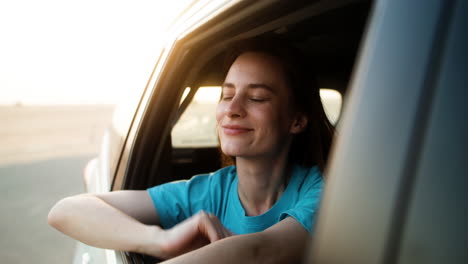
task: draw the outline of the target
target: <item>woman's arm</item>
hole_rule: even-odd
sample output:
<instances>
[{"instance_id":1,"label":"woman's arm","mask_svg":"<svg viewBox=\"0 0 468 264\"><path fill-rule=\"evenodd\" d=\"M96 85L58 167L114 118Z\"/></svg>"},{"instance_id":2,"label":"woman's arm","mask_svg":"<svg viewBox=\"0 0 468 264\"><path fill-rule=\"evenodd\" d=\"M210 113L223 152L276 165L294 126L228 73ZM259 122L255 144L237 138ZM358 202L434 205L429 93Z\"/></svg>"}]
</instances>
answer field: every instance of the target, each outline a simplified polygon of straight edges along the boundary
<instances>
[{"instance_id":1,"label":"woman's arm","mask_svg":"<svg viewBox=\"0 0 468 264\"><path fill-rule=\"evenodd\" d=\"M270 228L262 232L244 235L235 236L223 239L199 249L170 260L164 263L241 263L245 264L250 263L296 263L301 261L306 247L307 242L310 237L306 229L294 219L289 217Z\"/></svg>"},{"instance_id":2,"label":"woman's arm","mask_svg":"<svg viewBox=\"0 0 468 264\"><path fill-rule=\"evenodd\" d=\"M119 191L102 194L84 194L70 197L60 200L50 211L48 217L49 224L67 235L73 238L90 245L103 248L107 248L144 253L150 248L155 248L151 246L160 232L160 227L145 224L159 224L158 215L149 196L146 191ZM160 254L159 252L155 252L151 255Z\"/></svg>"},{"instance_id":3,"label":"woman's arm","mask_svg":"<svg viewBox=\"0 0 468 264\"><path fill-rule=\"evenodd\" d=\"M232 235L219 221L216 216L201 212L171 228L163 231L159 226L149 224L159 224L158 216L152 201L146 191L119 191L102 194L84 194L66 198L58 202L51 210L48 217L49 224L67 235L84 243L97 247L142 253L164 259L177 256L228 236Z\"/></svg>"}]
</instances>

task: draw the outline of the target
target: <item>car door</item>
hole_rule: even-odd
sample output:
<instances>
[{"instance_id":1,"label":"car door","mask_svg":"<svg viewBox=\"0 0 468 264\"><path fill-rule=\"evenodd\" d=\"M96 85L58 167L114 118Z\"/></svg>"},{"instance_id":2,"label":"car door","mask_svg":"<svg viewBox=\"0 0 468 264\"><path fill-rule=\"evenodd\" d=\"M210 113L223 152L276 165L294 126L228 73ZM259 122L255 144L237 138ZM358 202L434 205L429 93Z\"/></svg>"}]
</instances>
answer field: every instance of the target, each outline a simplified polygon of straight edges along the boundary
<instances>
[{"instance_id":1,"label":"car door","mask_svg":"<svg viewBox=\"0 0 468 264\"><path fill-rule=\"evenodd\" d=\"M467 263L467 195L466 188L467 126L465 119L468 113L466 92L467 74L466 67L468 42L466 33L468 6L467 1L376 1L344 112L340 135L337 140L328 173L328 179L308 263Z\"/></svg>"}]
</instances>

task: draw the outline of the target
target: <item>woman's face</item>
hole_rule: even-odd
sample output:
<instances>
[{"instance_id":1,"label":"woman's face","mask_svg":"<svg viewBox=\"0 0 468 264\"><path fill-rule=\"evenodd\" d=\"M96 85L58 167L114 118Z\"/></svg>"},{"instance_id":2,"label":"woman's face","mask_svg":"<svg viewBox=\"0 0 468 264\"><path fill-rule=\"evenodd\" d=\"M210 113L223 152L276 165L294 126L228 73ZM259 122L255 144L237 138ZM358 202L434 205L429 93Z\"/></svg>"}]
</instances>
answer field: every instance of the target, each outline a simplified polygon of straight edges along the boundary
<instances>
[{"instance_id":1,"label":"woman's face","mask_svg":"<svg viewBox=\"0 0 468 264\"><path fill-rule=\"evenodd\" d=\"M266 157L273 158L282 153L287 152L292 134L301 132L297 125L297 115L291 111L289 89L286 82L282 68L274 57L262 53L248 52L240 55L230 68L222 88L222 98L218 105L216 114L219 136L222 150L226 155L240 157Z\"/></svg>"}]
</instances>

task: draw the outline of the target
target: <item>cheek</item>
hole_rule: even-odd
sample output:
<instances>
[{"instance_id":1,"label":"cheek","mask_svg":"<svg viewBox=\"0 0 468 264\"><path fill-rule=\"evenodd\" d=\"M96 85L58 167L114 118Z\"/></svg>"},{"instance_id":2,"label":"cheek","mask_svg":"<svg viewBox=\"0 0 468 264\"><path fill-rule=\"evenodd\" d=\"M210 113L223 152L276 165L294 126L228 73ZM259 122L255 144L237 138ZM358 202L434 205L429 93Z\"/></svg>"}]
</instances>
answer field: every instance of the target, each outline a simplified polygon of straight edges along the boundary
<instances>
[{"instance_id":1,"label":"cheek","mask_svg":"<svg viewBox=\"0 0 468 264\"><path fill-rule=\"evenodd\" d=\"M262 124L262 126L277 126L278 121L280 120L280 116L277 109L274 109L274 107L270 105L264 105L264 106L256 108L251 109L250 113L254 120L256 124Z\"/></svg>"},{"instance_id":2,"label":"cheek","mask_svg":"<svg viewBox=\"0 0 468 264\"><path fill-rule=\"evenodd\" d=\"M270 135L277 135L275 136L283 135L288 133L290 129L290 124L291 120L286 111L288 110L279 107L275 108L273 107L269 109L264 109L264 111L259 111L256 115L256 123L261 124L266 133Z\"/></svg>"}]
</instances>

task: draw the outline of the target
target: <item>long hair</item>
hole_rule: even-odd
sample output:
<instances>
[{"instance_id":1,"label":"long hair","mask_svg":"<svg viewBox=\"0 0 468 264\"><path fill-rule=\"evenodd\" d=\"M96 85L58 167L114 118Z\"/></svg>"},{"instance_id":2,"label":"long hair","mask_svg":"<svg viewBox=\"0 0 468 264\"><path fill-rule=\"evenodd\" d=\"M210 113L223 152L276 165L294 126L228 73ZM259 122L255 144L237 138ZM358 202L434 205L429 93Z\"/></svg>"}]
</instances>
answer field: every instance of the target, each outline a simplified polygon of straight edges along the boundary
<instances>
[{"instance_id":1,"label":"long hair","mask_svg":"<svg viewBox=\"0 0 468 264\"><path fill-rule=\"evenodd\" d=\"M248 52L256 52L266 54L277 59L281 66L292 97L292 106L296 112L302 113L307 117L308 121L306 128L301 133L294 135L288 156L288 162L309 167L317 165L322 172L325 168L334 132L334 128L329 121L326 115L320 98L319 89L314 72L305 54L282 39L267 37L259 37L251 39L243 40L235 43L229 48L225 58L224 69L225 77L229 69L236 59L242 54ZM230 165L235 163L234 157L230 157L226 155L222 154L222 161L224 165Z\"/></svg>"}]
</instances>

